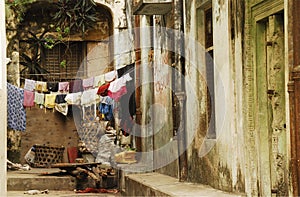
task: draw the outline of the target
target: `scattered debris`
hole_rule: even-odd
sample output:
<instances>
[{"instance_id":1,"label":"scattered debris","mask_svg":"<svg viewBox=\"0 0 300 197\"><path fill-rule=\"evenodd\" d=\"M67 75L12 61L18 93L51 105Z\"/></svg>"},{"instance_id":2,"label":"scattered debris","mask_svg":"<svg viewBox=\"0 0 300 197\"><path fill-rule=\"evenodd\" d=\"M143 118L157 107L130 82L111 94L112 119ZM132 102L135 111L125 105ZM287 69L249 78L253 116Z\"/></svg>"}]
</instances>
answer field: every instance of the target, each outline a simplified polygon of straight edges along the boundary
<instances>
[{"instance_id":1,"label":"scattered debris","mask_svg":"<svg viewBox=\"0 0 300 197\"><path fill-rule=\"evenodd\" d=\"M29 165L27 164L21 165L23 164L14 163L10 161L7 159L7 168L11 170L22 170L27 171L31 169Z\"/></svg>"},{"instance_id":2,"label":"scattered debris","mask_svg":"<svg viewBox=\"0 0 300 197\"><path fill-rule=\"evenodd\" d=\"M47 189L45 190L29 190L24 192L24 194L32 195L43 194L49 194L49 190Z\"/></svg>"},{"instance_id":3,"label":"scattered debris","mask_svg":"<svg viewBox=\"0 0 300 197\"><path fill-rule=\"evenodd\" d=\"M91 188L87 188L83 190L79 190L75 192L78 193L113 193L115 194L119 192L119 190L115 189L107 189L99 188L101 189Z\"/></svg>"},{"instance_id":4,"label":"scattered debris","mask_svg":"<svg viewBox=\"0 0 300 197\"><path fill-rule=\"evenodd\" d=\"M134 151L126 151L116 154L115 155L115 161L118 163L128 164L135 163L137 162L135 156L136 156L136 152Z\"/></svg>"}]
</instances>

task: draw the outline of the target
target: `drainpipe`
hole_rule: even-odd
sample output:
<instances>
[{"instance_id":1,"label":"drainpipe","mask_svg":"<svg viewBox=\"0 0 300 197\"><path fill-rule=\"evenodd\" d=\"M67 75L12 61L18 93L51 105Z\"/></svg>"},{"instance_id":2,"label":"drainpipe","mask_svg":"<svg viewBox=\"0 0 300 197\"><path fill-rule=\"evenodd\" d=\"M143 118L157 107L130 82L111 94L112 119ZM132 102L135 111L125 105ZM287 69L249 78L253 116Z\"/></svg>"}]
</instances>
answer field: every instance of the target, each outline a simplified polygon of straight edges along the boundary
<instances>
[{"instance_id":1,"label":"drainpipe","mask_svg":"<svg viewBox=\"0 0 300 197\"><path fill-rule=\"evenodd\" d=\"M177 131L178 146L179 160L179 181L187 181L187 163L186 144L185 117L185 99L184 82L183 78L184 74L184 59L183 55L184 45L184 41L181 32L183 32L183 0L174 0L174 28L175 32L174 43L175 56L174 63L175 67L177 70L177 74L175 74L175 96L178 98L180 106L180 111L179 115L180 125Z\"/></svg>"},{"instance_id":2,"label":"drainpipe","mask_svg":"<svg viewBox=\"0 0 300 197\"><path fill-rule=\"evenodd\" d=\"M136 123L137 125L141 125L141 115L142 117L140 100L141 98L141 87L138 85L141 84L140 73L141 56L140 41L140 33L139 29L140 25L140 17L141 16L137 15L135 17L135 40L134 38L135 46L135 59L136 57L135 66L135 74L136 82L135 80L136 88L135 94L136 100ZM140 131L134 131L137 132L136 134L135 140L136 144L136 148L137 152L141 152L141 139Z\"/></svg>"},{"instance_id":3,"label":"drainpipe","mask_svg":"<svg viewBox=\"0 0 300 197\"><path fill-rule=\"evenodd\" d=\"M299 187L300 189L300 180L299 182L300 174L300 142L300 128L299 130L300 124L300 104L299 106L300 98L300 93L299 89L300 81L300 49L299 51L300 43L300 37L299 33L300 27L300 17L298 13L298 9L300 8L300 0L294 0L292 1L288 1L288 12L290 17L291 23L289 23L289 26L292 30L291 43L293 43L291 47L293 59L291 61L293 65L290 75L291 80L288 87L289 92L290 106L290 129L291 151L291 161L292 181L293 193L295 197L300 195Z\"/></svg>"}]
</instances>

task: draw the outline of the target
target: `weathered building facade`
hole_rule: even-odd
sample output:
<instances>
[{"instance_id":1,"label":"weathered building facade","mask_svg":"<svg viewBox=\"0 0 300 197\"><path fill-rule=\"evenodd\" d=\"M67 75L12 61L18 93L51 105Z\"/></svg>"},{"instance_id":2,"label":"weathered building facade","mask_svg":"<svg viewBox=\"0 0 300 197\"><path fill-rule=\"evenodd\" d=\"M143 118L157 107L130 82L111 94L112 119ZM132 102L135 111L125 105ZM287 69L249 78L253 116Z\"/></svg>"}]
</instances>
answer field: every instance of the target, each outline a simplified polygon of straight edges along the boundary
<instances>
[{"instance_id":1,"label":"weathered building facade","mask_svg":"<svg viewBox=\"0 0 300 197\"><path fill-rule=\"evenodd\" d=\"M100 13L104 14L98 28L84 39L74 36L72 41L83 42L84 76L92 76L96 71L100 74L105 71L116 69L128 64L135 63L136 130L133 134L140 161L144 166L139 171L155 171L178 178L181 181L206 184L218 189L226 191L244 193L250 196L275 196L298 195L298 165L299 151L297 151L298 132L298 97L297 88L299 59L297 54L299 26L296 16L297 1L271 0L197 0L193 1L185 0L162 1L162 5L155 1L157 7L144 10L139 1L108 1L96 0ZM19 52L20 39L13 39L18 30L22 33L24 29L13 28L8 32L9 38L8 56L12 57L14 52ZM76 127L67 119L70 138L61 140L73 146L77 142L78 137L71 138ZM53 113L49 121L57 124L56 137L66 129ZM35 12L39 6L49 7L49 1L39 1L28 8L28 13ZM29 124L29 132L40 132L34 124ZM28 113L33 117L45 112L34 110ZM24 28L32 25L27 19L28 24L22 24ZM25 153L30 145L25 144ZM33 123L36 118L29 118Z\"/></svg>"},{"instance_id":2,"label":"weathered building facade","mask_svg":"<svg viewBox=\"0 0 300 197\"><path fill-rule=\"evenodd\" d=\"M288 87L291 55L287 52L291 50L291 38L288 29L292 29L290 18L291 4L287 1L202 1L172 1L172 11L162 14L154 11L137 12L143 16L136 16L139 20L138 26L153 25L154 58L142 65L151 67L152 73L146 76L140 79L142 81L151 77L154 82L152 87L147 92L148 101L154 105L158 103L163 105L169 117L163 117L161 113L153 113L154 125L161 125L161 120L164 119L164 129L158 130L154 128L151 132L156 132L152 140L141 142L154 150L164 147L168 144L175 143L173 151L166 151L164 156L158 151L154 151L153 158L154 163L158 161L168 164L156 171L192 182L207 184L222 190L257 195L270 196L274 194L282 196L292 194L293 190L291 183L293 179L290 171L291 163L291 156L289 100ZM176 76L177 71L184 76L184 89L178 88L180 77ZM180 152L181 136L184 136L186 152ZM141 104L142 119L148 115L146 111L147 105ZM173 34L161 33L163 28L172 28ZM178 151L178 160L167 159ZM173 108L181 100L179 112ZM175 70L163 70L165 64ZM183 36L176 37L176 30L181 32ZM145 46L141 53L149 54ZM145 99L145 93L140 96L141 100ZM167 49L170 55L166 54L163 49ZM145 39L140 33L139 39ZM142 60L147 61L144 54ZM175 121L180 122L178 128ZM184 127L180 133L180 126ZM141 42L139 46L144 46Z\"/></svg>"}]
</instances>

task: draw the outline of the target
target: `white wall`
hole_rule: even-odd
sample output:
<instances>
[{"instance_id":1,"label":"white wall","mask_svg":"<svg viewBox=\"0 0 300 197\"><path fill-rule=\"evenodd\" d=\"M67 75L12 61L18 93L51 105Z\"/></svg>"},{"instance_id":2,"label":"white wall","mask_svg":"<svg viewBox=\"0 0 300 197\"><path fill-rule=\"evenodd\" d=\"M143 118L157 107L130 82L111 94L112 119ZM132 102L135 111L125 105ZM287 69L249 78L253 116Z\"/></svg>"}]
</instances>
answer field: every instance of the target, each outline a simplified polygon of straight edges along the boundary
<instances>
[{"instance_id":1,"label":"white wall","mask_svg":"<svg viewBox=\"0 0 300 197\"><path fill-rule=\"evenodd\" d=\"M0 153L0 178L1 182L0 187L0 196L6 196L7 185L6 174L6 160L7 156L6 149L6 144L7 120L7 109L6 78L6 52L5 47L2 47L2 49L0 55L1 64L0 65L0 106L1 104L0 112L0 138L1 142ZM0 46L6 46L6 41L5 20L5 2L6 1L2 0L0 2Z\"/></svg>"}]
</instances>

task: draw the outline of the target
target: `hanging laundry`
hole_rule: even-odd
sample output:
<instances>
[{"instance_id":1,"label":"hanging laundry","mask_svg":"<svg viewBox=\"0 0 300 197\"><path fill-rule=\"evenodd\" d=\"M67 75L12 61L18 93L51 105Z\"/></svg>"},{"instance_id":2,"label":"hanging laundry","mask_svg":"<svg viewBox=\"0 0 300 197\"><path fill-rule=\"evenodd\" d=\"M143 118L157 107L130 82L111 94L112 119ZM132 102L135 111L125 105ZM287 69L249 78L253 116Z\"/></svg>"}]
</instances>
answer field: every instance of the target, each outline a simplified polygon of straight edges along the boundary
<instances>
[{"instance_id":1,"label":"hanging laundry","mask_svg":"<svg viewBox=\"0 0 300 197\"><path fill-rule=\"evenodd\" d=\"M25 90L24 91L24 101L23 103L24 107L33 107L34 105L34 101L35 93L31 91Z\"/></svg>"},{"instance_id":2,"label":"hanging laundry","mask_svg":"<svg viewBox=\"0 0 300 197\"><path fill-rule=\"evenodd\" d=\"M66 98L65 96L65 102L66 100L67 104L72 105L80 105L81 101L82 92L76 92L78 93L73 93L67 94Z\"/></svg>"},{"instance_id":3,"label":"hanging laundry","mask_svg":"<svg viewBox=\"0 0 300 197\"><path fill-rule=\"evenodd\" d=\"M24 89L30 91L34 91L36 83L36 81L28 79L25 79Z\"/></svg>"},{"instance_id":4,"label":"hanging laundry","mask_svg":"<svg viewBox=\"0 0 300 197\"><path fill-rule=\"evenodd\" d=\"M34 101L37 105L44 105L44 101L45 97L44 93L41 93L35 92Z\"/></svg>"},{"instance_id":5,"label":"hanging laundry","mask_svg":"<svg viewBox=\"0 0 300 197\"><path fill-rule=\"evenodd\" d=\"M107 96L104 97L100 96L100 102L108 105L114 105L114 101L111 97Z\"/></svg>"},{"instance_id":6,"label":"hanging laundry","mask_svg":"<svg viewBox=\"0 0 300 197\"><path fill-rule=\"evenodd\" d=\"M47 82L47 89L51 92L57 92L58 90L58 82Z\"/></svg>"},{"instance_id":7,"label":"hanging laundry","mask_svg":"<svg viewBox=\"0 0 300 197\"><path fill-rule=\"evenodd\" d=\"M46 82L38 81L37 81L35 86L35 90L38 92L47 92L48 91L47 88L47 83Z\"/></svg>"},{"instance_id":8,"label":"hanging laundry","mask_svg":"<svg viewBox=\"0 0 300 197\"><path fill-rule=\"evenodd\" d=\"M108 90L108 96L115 100L117 103L121 98L121 97L127 93L127 89L126 86L121 87L117 92L112 92Z\"/></svg>"},{"instance_id":9,"label":"hanging laundry","mask_svg":"<svg viewBox=\"0 0 300 197\"><path fill-rule=\"evenodd\" d=\"M45 107L48 108L49 108L53 109L55 106L55 101L57 94L45 94Z\"/></svg>"},{"instance_id":10,"label":"hanging laundry","mask_svg":"<svg viewBox=\"0 0 300 197\"><path fill-rule=\"evenodd\" d=\"M108 83L113 81L113 79L114 81L117 75L117 71L112 71L104 74L105 79L106 83L107 81Z\"/></svg>"},{"instance_id":11,"label":"hanging laundry","mask_svg":"<svg viewBox=\"0 0 300 197\"><path fill-rule=\"evenodd\" d=\"M126 82L129 81L133 80L132 79L129 74L128 72L127 74L126 74L120 78L116 79L115 81L111 82L109 87L108 90L112 92L116 92L120 90L123 86L126 86Z\"/></svg>"},{"instance_id":12,"label":"hanging laundry","mask_svg":"<svg viewBox=\"0 0 300 197\"><path fill-rule=\"evenodd\" d=\"M96 104L100 99L98 95L97 94L98 89L96 88L92 89L90 89L83 92L82 94L81 101L81 105L87 106L91 106L92 104Z\"/></svg>"},{"instance_id":13,"label":"hanging laundry","mask_svg":"<svg viewBox=\"0 0 300 197\"><path fill-rule=\"evenodd\" d=\"M68 94L57 94L55 100L55 102L56 104L67 103L65 100L65 99L67 95Z\"/></svg>"},{"instance_id":14,"label":"hanging laundry","mask_svg":"<svg viewBox=\"0 0 300 197\"><path fill-rule=\"evenodd\" d=\"M109 85L110 87L110 83L105 84L101 85L98 89L97 94L101 96L107 96Z\"/></svg>"},{"instance_id":15,"label":"hanging laundry","mask_svg":"<svg viewBox=\"0 0 300 197\"><path fill-rule=\"evenodd\" d=\"M93 88L94 84L94 77L90 77L86 79L83 79L82 84L84 90L86 90L92 88Z\"/></svg>"},{"instance_id":16,"label":"hanging laundry","mask_svg":"<svg viewBox=\"0 0 300 197\"><path fill-rule=\"evenodd\" d=\"M80 79L78 79L71 81L69 84L69 92L72 93L82 92L83 91L82 82L84 82Z\"/></svg>"},{"instance_id":17,"label":"hanging laundry","mask_svg":"<svg viewBox=\"0 0 300 197\"><path fill-rule=\"evenodd\" d=\"M100 103L98 109L100 114L102 115L103 119L104 120L109 121L113 120L113 107L112 105L108 105L104 103Z\"/></svg>"},{"instance_id":18,"label":"hanging laundry","mask_svg":"<svg viewBox=\"0 0 300 197\"><path fill-rule=\"evenodd\" d=\"M59 82L59 91L62 92L69 92L69 82Z\"/></svg>"},{"instance_id":19,"label":"hanging laundry","mask_svg":"<svg viewBox=\"0 0 300 197\"><path fill-rule=\"evenodd\" d=\"M21 89L8 83L7 84L7 123L8 127L14 130L23 131L27 130L26 129L26 113L25 109L23 105L24 99L24 90Z\"/></svg>"},{"instance_id":20,"label":"hanging laundry","mask_svg":"<svg viewBox=\"0 0 300 197\"><path fill-rule=\"evenodd\" d=\"M104 84L105 84L105 80L104 73L103 75L95 76L94 79L94 87L99 87Z\"/></svg>"},{"instance_id":21,"label":"hanging laundry","mask_svg":"<svg viewBox=\"0 0 300 197\"><path fill-rule=\"evenodd\" d=\"M55 107L56 110L66 116L68 113L68 104L66 103L59 103L61 104L56 104Z\"/></svg>"}]
</instances>

